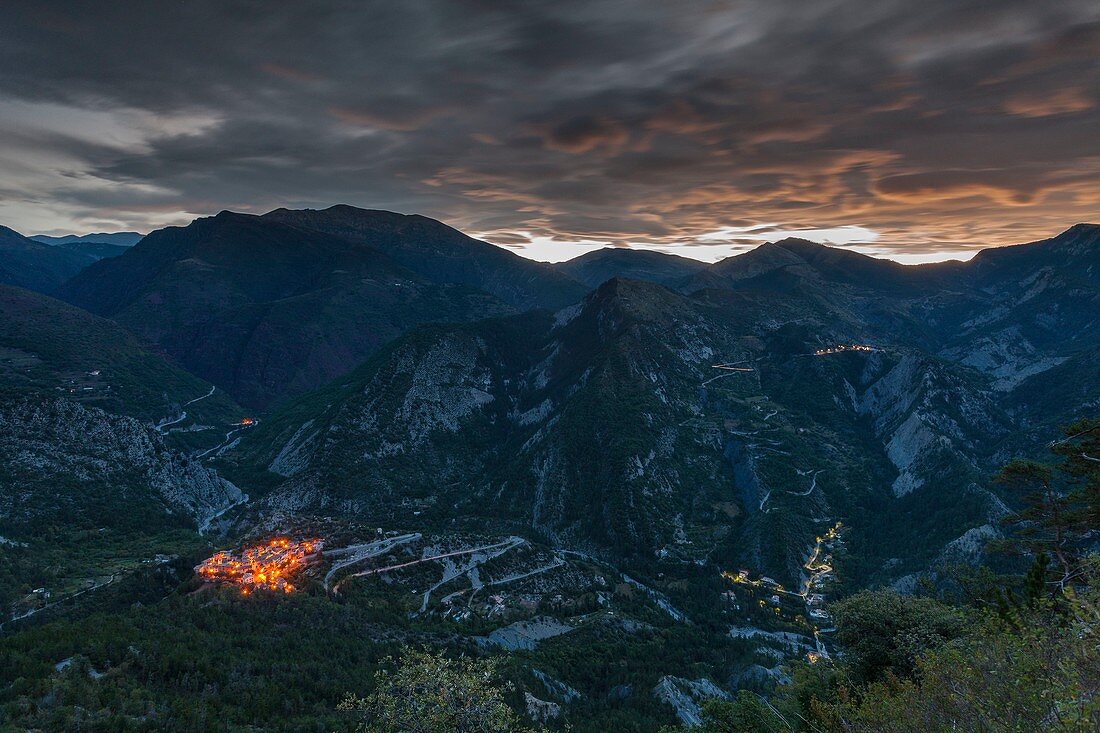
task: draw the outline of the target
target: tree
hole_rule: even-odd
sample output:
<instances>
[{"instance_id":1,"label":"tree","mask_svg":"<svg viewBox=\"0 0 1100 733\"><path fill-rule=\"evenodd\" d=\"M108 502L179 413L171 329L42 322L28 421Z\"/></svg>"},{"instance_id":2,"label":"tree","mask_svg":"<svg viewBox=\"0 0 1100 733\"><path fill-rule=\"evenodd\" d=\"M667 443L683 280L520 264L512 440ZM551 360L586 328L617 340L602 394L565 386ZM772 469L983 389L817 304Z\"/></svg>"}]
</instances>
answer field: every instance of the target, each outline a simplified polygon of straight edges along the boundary
<instances>
[{"instance_id":1,"label":"tree","mask_svg":"<svg viewBox=\"0 0 1100 733\"><path fill-rule=\"evenodd\" d=\"M702 703L702 725L689 729L694 733L771 733L778 730L790 730L781 715L768 703L753 693L742 690L733 701L711 700ZM666 728L662 733L675 733L676 729Z\"/></svg>"},{"instance_id":2,"label":"tree","mask_svg":"<svg viewBox=\"0 0 1100 733\"><path fill-rule=\"evenodd\" d=\"M780 687L770 702L743 692L735 700L715 702L705 706L702 727L681 729L680 733L978 733L1040 731L1063 733L1094 733L1100 729L1100 612L1100 589L1068 586L1058 602L1044 597L1031 608L1019 608L1019 623L1011 623L989 611L960 638L923 649L914 662L911 676L899 676L887 667L874 680L848 689L839 685L840 679L849 680L852 660L840 659L834 669L822 664L797 667L791 683ZM860 617L877 625L887 621L883 611L893 605L879 594L858 594L845 602L872 608ZM1088 577L1096 577L1100 558L1093 557L1084 561L1092 566ZM881 640L889 637L889 631L866 628Z\"/></svg>"},{"instance_id":3,"label":"tree","mask_svg":"<svg viewBox=\"0 0 1100 733\"><path fill-rule=\"evenodd\" d=\"M1083 420L1062 429L1066 436L1051 446L1052 451L1063 459L1059 469L1066 478L1074 504L1073 521L1085 531L1100 529L1100 420Z\"/></svg>"},{"instance_id":4,"label":"tree","mask_svg":"<svg viewBox=\"0 0 1100 733\"><path fill-rule=\"evenodd\" d=\"M1016 527L1020 548L1035 553L1049 553L1056 559L1065 579L1072 575L1072 564L1067 544L1073 532L1073 524L1070 498L1056 489L1054 472L1050 467L1036 461L1017 459L1007 464L996 477L996 481L1012 493L1012 497L1023 504L1020 510L1006 518L1005 522Z\"/></svg>"},{"instance_id":5,"label":"tree","mask_svg":"<svg viewBox=\"0 0 1100 733\"><path fill-rule=\"evenodd\" d=\"M428 651L408 650L392 672L382 671L376 674L376 689L364 699L350 694L340 705L341 710L357 712L363 717L357 729L361 733L522 733L532 731L504 701L505 686L498 684L499 661L495 659L447 659L442 653L434 654Z\"/></svg>"},{"instance_id":6,"label":"tree","mask_svg":"<svg viewBox=\"0 0 1100 733\"><path fill-rule=\"evenodd\" d=\"M1050 556L1055 562L1053 585L1062 590L1069 584L1085 582L1083 558L1089 545L1088 539L1100 528L1100 421L1080 421L1062 429L1066 437L1050 444L1051 451L1063 458L1055 467L1030 460L1016 459L1005 466L994 479L1011 493L1009 499L1022 507L1005 519L1005 523L1016 528L1013 549L1029 554Z\"/></svg>"},{"instance_id":7,"label":"tree","mask_svg":"<svg viewBox=\"0 0 1100 733\"><path fill-rule=\"evenodd\" d=\"M930 598L904 596L892 591L863 591L832 606L837 622L836 640L850 657L849 667L853 682L860 684L879 680L888 672L901 677L911 677L915 671L915 660L920 653L963 635L967 626L966 616L960 610Z\"/></svg>"},{"instance_id":8,"label":"tree","mask_svg":"<svg viewBox=\"0 0 1100 733\"><path fill-rule=\"evenodd\" d=\"M1049 599L1033 610L1024 611L1022 625L1007 624L992 615L980 629L962 641L935 649L920 657L917 680L887 679L869 686L861 697L840 711L845 731L852 733L958 733L962 731L1057 731L1064 733L1093 733L1100 728L1100 656L1095 652L1100 642L1100 596L1091 589L1080 595L1070 586L1058 608Z\"/></svg>"}]
</instances>

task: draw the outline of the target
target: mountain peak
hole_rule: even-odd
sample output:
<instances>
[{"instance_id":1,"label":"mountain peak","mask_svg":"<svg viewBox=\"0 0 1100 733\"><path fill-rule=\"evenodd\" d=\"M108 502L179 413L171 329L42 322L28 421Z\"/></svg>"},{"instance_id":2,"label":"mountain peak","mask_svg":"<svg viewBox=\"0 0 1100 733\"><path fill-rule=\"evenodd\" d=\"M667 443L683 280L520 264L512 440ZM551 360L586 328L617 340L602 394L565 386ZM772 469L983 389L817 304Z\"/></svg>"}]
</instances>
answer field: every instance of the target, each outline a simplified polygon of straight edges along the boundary
<instances>
[{"instance_id":1,"label":"mountain peak","mask_svg":"<svg viewBox=\"0 0 1100 733\"><path fill-rule=\"evenodd\" d=\"M582 260L589 260L612 257L626 257L642 259L665 260L682 260L687 258L654 250L638 249L627 247L609 246L574 257L566 262L572 262Z\"/></svg>"},{"instance_id":2,"label":"mountain peak","mask_svg":"<svg viewBox=\"0 0 1100 733\"><path fill-rule=\"evenodd\" d=\"M1088 249L1100 249L1100 224L1084 223L1078 223L1055 237L1050 241L1062 243L1068 243L1072 246Z\"/></svg>"},{"instance_id":3,"label":"mountain peak","mask_svg":"<svg viewBox=\"0 0 1100 733\"><path fill-rule=\"evenodd\" d=\"M824 244L797 237L787 237L773 242L765 243L763 246L779 247L796 251L800 250L811 251L818 251L828 249L837 249Z\"/></svg>"},{"instance_id":4,"label":"mountain peak","mask_svg":"<svg viewBox=\"0 0 1100 733\"><path fill-rule=\"evenodd\" d=\"M626 313L640 316L659 317L679 308L683 297L664 286L653 282L623 277L612 277L589 294L584 302L584 309L590 311Z\"/></svg>"},{"instance_id":5,"label":"mountain peak","mask_svg":"<svg viewBox=\"0 0 1100 733\"><path fill-rule=\"evenodd\" d=\"M298 225L343 235L361 234L367 232L388 232L416 222L429 222L443 229L452 230L447 225L427 217L405 214L382 209L368 209L346 204L337 204L323 209L299 209L279 208L265 214L260 218Z\"/></svg>"},{"instance_id":6,"label":"mountain peak","mask_svg":"<svg viewBox=\"0 0 1100 733\"><path fill-rule=\"evenodd\" d=\"M409 218L419 215L411 215L393 211L386 209L370 209L343 203L339 203L317 211L324 213L336 215L377 216ZM421 218L429 218L427 217L418 217Z\"/></svg>"},{"instance_id":7,"label":"mountain peak","mask_svg":"<svg viewBox=\"0 0 1100 733\"><path fill-rule=\"evenodd\" d=\"M897 264L887 260L881 260L848 248L829 245L795 237L788 237L773 243L762 245L768 247L782 249L796 254L809 261L819 259L834 262L860 262L871 260L882 263L885 267Z\"/></svg>"},{"instance_id":8,"label":"mountain peak","mask_svg":"<svg viewBox=\"0 0 1100 733\"><path fill-rule=\"evenodd\" d=\"M1048 265L1067 267L1077 267L1079 274L1093 272L1090 268L1100 256L1100 224L1079 223L1051 238L1025 244L985 249L977 253L971 261L976 268L1014 264L1033 268Z\"/></svg>"},{"instance_id":9,"label":"mountain peak","mask_svg":"<svg viewBox=\"0 0 1100 733\"><path fill-rule=\"evenodd\" d=\"M252 220L260 218L256 215L240 212L232 211L233 210L222 210L213 216L209 217L201 217L191 222L208 221L213 220L217 221L234 220Z\"/></svg>"},{"instance_id":10,"label":"mountain peak","mask_svg":"<svg viewBox=\"0 0 1100 733\"><path fill-rule=\"evenodd\" d=\"M1074 225L1069 228L1059 236L1086 234L1091 234L1100 232L1100 224L1083 222Z\"/></svg>"},{"instance_id":11,"label":"mountain peak","mask_svg":"<svg viewBox=\"0 0 1100 733\"><path fill-rule=\"evenodd\" d=\"M595 287L613 278L623 277L657 283L671 287L677 286L691 275L705 268L707 264L700 261L657 251L616 247L606 247L555 265L555 268L590 287Z\"/></svg>"},{"instance_id":12,"label":"mountain peak","mask_svg":"<svg viewBox=\"0 0 1100 733\"><path fill-rule=\"evenodd\" d=\"M563 307L579 300L586 290L582 285L549 265L528 260L510 251L471 237L444 223L425 216L401 214L383 210L363 209L341 203L324 210L296 210L280 209L266 214L262 218L339 237L349 242L384 253L398 264L434 282L444 284L470 286L484 291L519 309Z\"/></svg>"}]
</instances>

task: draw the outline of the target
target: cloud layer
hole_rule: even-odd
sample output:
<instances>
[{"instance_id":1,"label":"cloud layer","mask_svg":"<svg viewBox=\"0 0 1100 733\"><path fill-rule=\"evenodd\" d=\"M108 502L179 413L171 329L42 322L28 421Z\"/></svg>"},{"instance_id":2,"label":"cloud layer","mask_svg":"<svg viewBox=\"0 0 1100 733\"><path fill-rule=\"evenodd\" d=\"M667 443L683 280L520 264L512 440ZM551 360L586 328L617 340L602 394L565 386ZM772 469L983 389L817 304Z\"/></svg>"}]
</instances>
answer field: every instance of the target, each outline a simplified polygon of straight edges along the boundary
<instances>
[{"instance_id":1,"label":"cloud layer","mask_svg":"<svg viewBox=\"0 0 1100 733\"><path fill-rule=\"evenodd\" d=\"M506 246L553 259L602 244L658 247L707 260L760 241L761 233L809 230L818 238L852 244L854 231L876 251L905 259L936 258L1048 236L1078 221L1096 219L1100 195L1100 7L1094 0L1037 3L1029 0L679 0L439 0L295 2L117 0L111 3L12 1L0 14L0 222L27 232L151 228L228 208L258 212L281 206L326 206L337 202L427 214Z\"/></svg>"}]
</instances>

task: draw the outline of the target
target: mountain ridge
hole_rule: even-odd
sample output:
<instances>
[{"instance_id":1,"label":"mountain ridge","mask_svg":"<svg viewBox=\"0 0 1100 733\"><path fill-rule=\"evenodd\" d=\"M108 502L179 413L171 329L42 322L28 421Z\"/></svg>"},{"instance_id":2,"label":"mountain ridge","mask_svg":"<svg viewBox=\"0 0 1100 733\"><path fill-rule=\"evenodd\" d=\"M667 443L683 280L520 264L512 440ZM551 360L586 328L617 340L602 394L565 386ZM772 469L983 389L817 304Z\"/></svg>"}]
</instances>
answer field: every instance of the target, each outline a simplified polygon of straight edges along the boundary
<instances>
[{"instance_id":1,"label":"mountain ridge","mask_svg":"<svg viewBox=\"0 0 1100 733\"><path fill-rule=\"evenodd\" d=\"M380 245L406 242L404 226L444 232L444 245L461 253L474 242L478 251L487 246L430 220L383 212L381 225L372 214L370 225L383 228L380 241L374 228L351 236L320 231L311 213L312 229L290 221L286 215L258 216L226 212L196 220L186 227L171 227L153 232L121 256L96 263L64 285L59 294L68 301L121 322L148 342L157 344L197 374L226 389L243 402L257 407L319 385L350 370L383 344L420 323L431 321L468 321L516 310L490 290L519 302L553 291L550 306L570 300L555 288L562 276L550 269L501 250L495 267L466 277L433 279L415 242L403 257L394 258L395 248ZM352 212L352 224L363 225L361 210L339 209ZM503 271L505 278L492 287L488 281ZM567 280L575 294L584 288ZM469 284L479 279L488 290ZM393 232L385 228L395 222L401 225Z\"/></svg>"},{"instance_id":2,"label":"mountain ridge","mask_svg":"<svg viewBox=\"0 0 1100 733\"><path fill-rule=\"evenodd\" d=\"M0 226L0 283L22 287L39 292L53 293L66 281L95 260L81 253L53 247L30 239L7 227Z\"/></svg>"},{"instance_id":3,"label":"mountain ridge","mask_svg":"<svg viewBox=\"0 0 1100 733\"><path fill-rule=\"evenodd\" d=\"M417 214L400 214L388 211L361 209L343 203L323 210L306 209L302 210L277 209L262 216L266 219L283 222L346 238L385 252L401 265L434 282L471 286L485 291L520 310L536 307L557 308L573 302L583 294L583 289L548 265L529 260L502 248L473 238L439 221Z\"/></svg>"},{"instance_id":4,"label":"mountain ridge","mask_svg":"<svg viewBox=\"0 0 1100 733\"><path fill-rule=\"evenodd\" d=\"M668 286L675 286L692 274L707 267L706 263L688 258L656 251L609 247L573 258L555 265L560 270L591 287L595 287L612 277L623 277L646 280Z\"/></svg>"},{"instance_id":5,"label":"mountain ridge","mask_svg":"<svg viewBox=\"0 0 1100 733\"><path fill-rule=\"evenodd\" d=\"M74 234L54 236L50 235L33 235L28 238L42 243L51 245L82 244L97 243L128 247L137 243L144 235L140 233L131 231L109 233L105 232L92 233L80 235Z\"/></svg>"}]
</instances>

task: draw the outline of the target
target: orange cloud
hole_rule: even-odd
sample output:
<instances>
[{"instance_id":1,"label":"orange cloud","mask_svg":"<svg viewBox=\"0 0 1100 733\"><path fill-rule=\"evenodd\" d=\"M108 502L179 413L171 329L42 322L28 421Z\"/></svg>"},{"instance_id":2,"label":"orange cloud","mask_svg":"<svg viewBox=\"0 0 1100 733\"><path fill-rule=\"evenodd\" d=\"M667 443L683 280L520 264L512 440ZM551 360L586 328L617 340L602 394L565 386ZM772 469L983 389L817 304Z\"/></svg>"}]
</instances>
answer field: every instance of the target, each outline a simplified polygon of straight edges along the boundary
<instances>
[{"instance_id":1,"label":"orange cloud","mask_svg":"<svg viewBox=\"0 0 1100 733\"><path fill-rule=\"evenodd\" d=\"M1021 94L1008 99L1003 106L1008 113L1016 116L1033 118L1076 113L1093 109L1096 105L1095 101L1086 94L1084 90L1077 88L1062 88L1049 93L1027 94Z\"/></svg>"},{"instance_id":2,"label":"orange cloud","mask_svg":"<svg viewBox=\"0 0 1100 733\"><path fill-rule=\"evenodd\" d=\"M998 180L1000 174L996 171L968 171L949 170L938 172L926 172L895 175L879 179L874 186L875 192L880 198L912 204L925 204L931 202L978 197L983 197L1006 206L1020 206L1032 204L1036 201L1039 191L1039 186L1027 187L1007 184Z\"/></svg>"}]
</instances>

